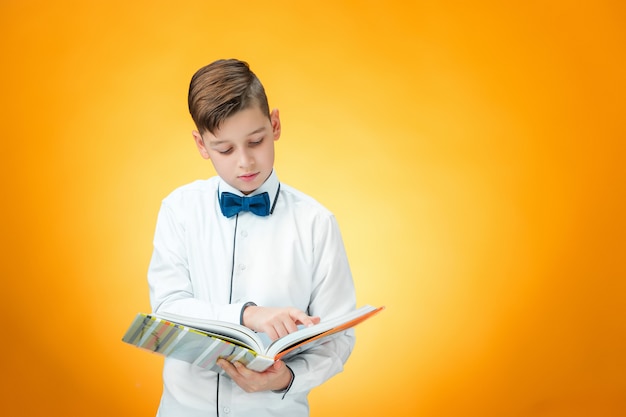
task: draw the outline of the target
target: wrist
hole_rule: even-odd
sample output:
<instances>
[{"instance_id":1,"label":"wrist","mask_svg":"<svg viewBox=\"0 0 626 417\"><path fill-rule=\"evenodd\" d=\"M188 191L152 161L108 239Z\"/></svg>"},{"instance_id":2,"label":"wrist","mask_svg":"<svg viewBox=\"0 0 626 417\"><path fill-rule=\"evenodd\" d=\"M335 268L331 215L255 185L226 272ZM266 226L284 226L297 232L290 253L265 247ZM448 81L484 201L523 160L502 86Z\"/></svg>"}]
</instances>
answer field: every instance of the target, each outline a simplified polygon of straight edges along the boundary
<instances>
[{"instance_id":1,"label":"wrist","mask_svg":"<svg viewBox=\"0 0 626 417\"><path fill-rule=\"evenodd\" d=\"M286 379L286 383L284 384L282 389L272 390L272 392L276 393L280 393L284 394L288 392L292 385L295 378L295 376L291 368L285 364L284 367L289 371L285 374L288 375L288 379Z\"/></svg>"},{"instance_id":2,"label":"wrist","mask_svg":"<svg viewBox=\"0 0 626 417\"><path fill-rule=\"evenodd\" d=\"M248 307L256 307L257 305L253 302L246 302L242 307L240 315L240 324L245 326L246 321L245 318L245 312Z\"/></svg>"}]
</instances>

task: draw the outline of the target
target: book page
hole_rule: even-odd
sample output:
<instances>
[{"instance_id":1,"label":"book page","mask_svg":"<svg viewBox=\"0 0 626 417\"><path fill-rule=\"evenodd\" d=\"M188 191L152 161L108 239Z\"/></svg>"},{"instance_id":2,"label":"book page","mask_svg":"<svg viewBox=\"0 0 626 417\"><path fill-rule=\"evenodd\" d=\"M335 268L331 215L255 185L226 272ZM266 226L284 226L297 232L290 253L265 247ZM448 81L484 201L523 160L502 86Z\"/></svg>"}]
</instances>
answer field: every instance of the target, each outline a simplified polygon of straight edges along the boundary
<instances>
[{"instance_id":1,"label":"book page","mask_svg":"<svg viewBox=\"0 0 626 417\"><path fill-rule=\"evenodd\" d=\"M341 316L326 321L322 320L319 324L309 327L305 327L299 330L273 342L267 349L266 355L271 357L284 356L285 352L305 343L309 343L322 337L345 330L352 327L384 309L384 307L377 308L367 305L356 310Z\"/></svg>"},{"instance_id":2,"label":"book page","mask_svg":"<svg viewBox=\"0 0 626 417\"><path fill-rule=\"evenodd\" d=\"M258 353L264 353L266 344L254 331L244 326L221 321L198 319L170 313L151 314L161 319L181 324L185 326L203 331L219 337L224 337L232 339L237 343L243 344Z\"/></svg>"}]
</instances>

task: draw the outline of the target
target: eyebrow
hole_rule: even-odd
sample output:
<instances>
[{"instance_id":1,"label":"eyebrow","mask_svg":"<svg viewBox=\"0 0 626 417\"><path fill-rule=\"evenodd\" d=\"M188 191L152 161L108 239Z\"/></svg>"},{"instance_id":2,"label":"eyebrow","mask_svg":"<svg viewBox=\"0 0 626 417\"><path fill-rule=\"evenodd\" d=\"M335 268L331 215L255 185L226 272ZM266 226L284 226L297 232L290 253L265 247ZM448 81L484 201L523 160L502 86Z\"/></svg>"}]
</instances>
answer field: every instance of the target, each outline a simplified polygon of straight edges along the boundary
<instances>
[{"instance_id":1,"label":"eyebrow","mask_svg":"<svg viewBox=\"0 0 626 417\"><path fill-rule=\"evenodd\" d=\"M247 134L246 137L248 137L256 134L266 130L266 126L262 126ZM229 142L229 140L217 140L215 141L209 141L210 146L217 146L224 143Z\"/></svg>"}]
</instances>

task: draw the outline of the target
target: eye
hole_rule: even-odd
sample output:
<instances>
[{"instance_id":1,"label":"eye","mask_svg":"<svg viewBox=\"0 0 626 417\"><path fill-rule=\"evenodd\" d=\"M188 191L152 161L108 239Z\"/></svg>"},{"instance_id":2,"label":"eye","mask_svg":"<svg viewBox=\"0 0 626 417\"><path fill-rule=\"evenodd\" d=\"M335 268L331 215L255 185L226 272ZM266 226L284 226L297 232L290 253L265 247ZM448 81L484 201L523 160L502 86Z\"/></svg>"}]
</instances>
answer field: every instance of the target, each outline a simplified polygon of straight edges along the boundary
<instances>
[{"instance_id":1,"label":"eye","mask_svg":"<svg viewBox=\"0 0 626 417\"><path fill-rule=\"evenodd\" d=\"M253 141L252 141L248 144L251 146L255 146L259 145L263 142L264 138L264 137L261 138L257 140Z\"/></svg>"},{"instance_id":2,"label":"eye","mask_svg":"<svg viewBox=\"0 0 626 417\"><path fill-rule=\"evenodd\" d=\"M230 154L232 152L233 148L229 148L225 150L217 150L218 153L226 155L226 154Z\"/></svg>"}]
</instances>

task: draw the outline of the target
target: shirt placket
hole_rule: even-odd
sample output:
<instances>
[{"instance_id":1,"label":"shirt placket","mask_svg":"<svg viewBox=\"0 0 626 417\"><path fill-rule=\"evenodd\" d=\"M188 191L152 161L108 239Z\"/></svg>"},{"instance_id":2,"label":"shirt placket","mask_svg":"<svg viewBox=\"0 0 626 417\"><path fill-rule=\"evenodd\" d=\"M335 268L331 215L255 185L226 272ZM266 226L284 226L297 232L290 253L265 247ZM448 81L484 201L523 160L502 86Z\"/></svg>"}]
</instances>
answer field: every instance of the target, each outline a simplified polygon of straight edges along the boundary
<instances>
[{"instance_id":1,"label":"shirt placket","mask_svg":"<svg viewBox=\"0 0 626 417\"><path fill-rule=\"evenodd\" d=\"M232 292L231 303L238 303L252 301L254 300L247 299L247 293L246 286L250 269L250 262L251 262L249 246L249 223L245 217L254 216L250 213L240 214L240 216L237 227L235 231L234 246L232 288Z\"/></svg>"}]
</instances>

